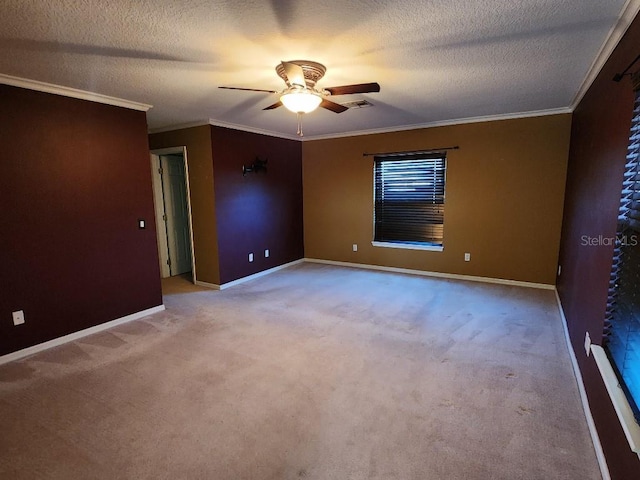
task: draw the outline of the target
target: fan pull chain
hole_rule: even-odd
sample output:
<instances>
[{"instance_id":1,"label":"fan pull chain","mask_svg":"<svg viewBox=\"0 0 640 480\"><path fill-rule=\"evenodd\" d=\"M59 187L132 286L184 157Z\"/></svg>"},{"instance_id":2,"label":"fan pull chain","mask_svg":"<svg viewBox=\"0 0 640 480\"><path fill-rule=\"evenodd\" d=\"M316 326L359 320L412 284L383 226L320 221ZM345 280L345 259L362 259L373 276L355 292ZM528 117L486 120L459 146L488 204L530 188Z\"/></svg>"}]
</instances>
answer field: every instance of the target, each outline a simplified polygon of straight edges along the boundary
<instances>
[{"instance_id":1,"label":"fan pull chain","mask_svg":"<svg viewBox=\"0 0 640 480\"><path fill-rule=\"evenodd\" d=\"M302 118L302 114L298 112L297 115L297 135L301 137L303 136L302 128L301 126Z\"/></svg>"}]
</instances>

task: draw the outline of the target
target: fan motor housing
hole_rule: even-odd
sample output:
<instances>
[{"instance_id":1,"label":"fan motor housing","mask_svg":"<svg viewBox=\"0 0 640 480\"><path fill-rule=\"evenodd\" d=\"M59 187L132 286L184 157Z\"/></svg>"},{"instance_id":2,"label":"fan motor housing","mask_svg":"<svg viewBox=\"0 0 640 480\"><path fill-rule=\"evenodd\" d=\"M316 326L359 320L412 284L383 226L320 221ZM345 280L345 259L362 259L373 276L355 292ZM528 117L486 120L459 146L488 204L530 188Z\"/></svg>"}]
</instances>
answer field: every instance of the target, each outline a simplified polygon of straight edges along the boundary
<instances>
[{"instance_id":1,"label":"fan motor housing","mask_svg":"<svg viewBox=\"0 0 640 480\"><path fill-rule=\"evenodd\" d=\"M322 78L326 72L326 67L320 63L306 60L293 60L288 62L291 63L296 64L302 67L306 85L311 88L315 87L316 82ZM276 66L276 72L290 88L291 85L288 80L284 67L281 63Z\"/></svg>"}]
</instances>

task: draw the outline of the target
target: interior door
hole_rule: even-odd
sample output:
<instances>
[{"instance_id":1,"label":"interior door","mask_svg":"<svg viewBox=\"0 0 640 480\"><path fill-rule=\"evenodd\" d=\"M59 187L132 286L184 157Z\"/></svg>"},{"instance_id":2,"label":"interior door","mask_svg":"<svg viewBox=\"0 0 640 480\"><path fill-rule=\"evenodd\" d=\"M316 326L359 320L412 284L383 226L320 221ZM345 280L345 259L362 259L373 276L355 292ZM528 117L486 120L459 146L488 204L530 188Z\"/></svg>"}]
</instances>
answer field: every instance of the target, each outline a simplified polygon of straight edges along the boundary
<instances>
[{"instance_id":1,"label":"interior door","mask_svg":"<svg viewBox=\"0 0 640 480\"><path fill-rule=\"evenodd\" d=\"M161 155L160 160L162 172L162 182L166 216L167 242L168 243L170 272L172 276L179 275L190 271L192 267L187 196L184 158L180 155Z\"/></svg>"}]
</instances>

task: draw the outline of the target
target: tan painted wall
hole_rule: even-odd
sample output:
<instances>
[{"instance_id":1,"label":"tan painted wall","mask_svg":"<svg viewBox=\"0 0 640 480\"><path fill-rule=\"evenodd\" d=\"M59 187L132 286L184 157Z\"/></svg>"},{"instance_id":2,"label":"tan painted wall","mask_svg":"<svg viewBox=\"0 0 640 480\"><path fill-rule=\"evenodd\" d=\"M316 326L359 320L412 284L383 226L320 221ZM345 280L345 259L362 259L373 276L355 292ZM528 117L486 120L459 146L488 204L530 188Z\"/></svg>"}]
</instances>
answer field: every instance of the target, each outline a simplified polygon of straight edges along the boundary
<instances>
[{"instance_id":1,"label":"tan painted wall","mask_svg":"<svg viewBox=\"0 0 640 480\"><path fill-rule=\"evenodd\" d=\"M194 242L194 252L197 280L215 284L220 284L214 191L213 170L213 161L211 147L211 130L209 125L201 126L149 135L150 150L181 146L186 146L189 172Z\"/></svg>"},{"instance_id":2,"label":"tan painted wall","mask_svg":"<svg viewBox=\"0 0 640 480\"><path fill-rule=\"evenodd\" d=\"M569 143L571 115L558 115L479 123L334 139L303 142L303 177L305 256L313 258L551 284L555 284ZM448 152L444 236L444 252L435 252L373 247L373 157L363 157L363 152L390 152L428 149L455 145L461 149ZM464 262L464 252L471 252L471 262ZM358 244L358 252L351 251L353 243Z\"/></svg>"}]
</instances>

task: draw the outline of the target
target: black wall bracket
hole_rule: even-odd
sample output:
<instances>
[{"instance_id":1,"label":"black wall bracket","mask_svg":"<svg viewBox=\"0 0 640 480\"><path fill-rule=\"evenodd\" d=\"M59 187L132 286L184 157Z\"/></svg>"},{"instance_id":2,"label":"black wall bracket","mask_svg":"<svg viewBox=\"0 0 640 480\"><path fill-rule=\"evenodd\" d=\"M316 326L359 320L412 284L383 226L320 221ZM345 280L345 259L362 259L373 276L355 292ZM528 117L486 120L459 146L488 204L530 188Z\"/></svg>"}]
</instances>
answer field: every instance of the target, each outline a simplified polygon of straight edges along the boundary
<instances>
[{"instance_id":1,"label":"black wall bracket","mask_svg":"<svg viewBox=\"0 0 640 480\"><path fill-rule=\"evenodd\" d=\"M250 172L258 173L258 172L262 171L266 173L267 169L267 165L268 159L262 160L257 156L255 162L249 166L243 165L242 170L243 176Z\"/></svg>"},{"instance_id":2,"label":"black wall bracket","mask_svg":"<svg viewBox=\"0 0 640 480\"><path fill-rule=\"evenodd\" d=\"M619 82L620 82L625 75L632 75L632 74L628 72L635 63L640 59L640 55L638 55L627 67L622 73L616 73L613 78L614 81Z\"/></svg>"}]
</instances>

